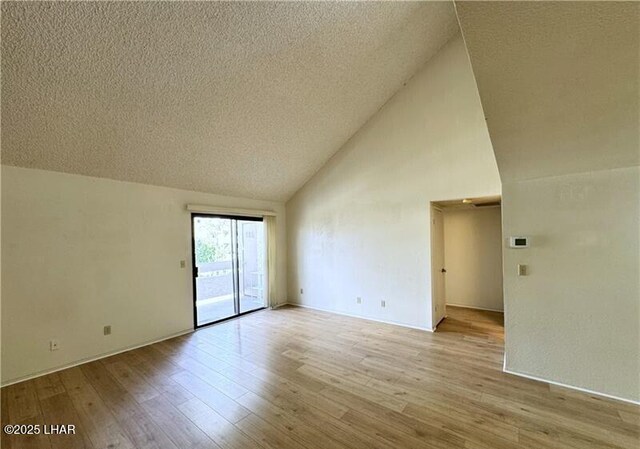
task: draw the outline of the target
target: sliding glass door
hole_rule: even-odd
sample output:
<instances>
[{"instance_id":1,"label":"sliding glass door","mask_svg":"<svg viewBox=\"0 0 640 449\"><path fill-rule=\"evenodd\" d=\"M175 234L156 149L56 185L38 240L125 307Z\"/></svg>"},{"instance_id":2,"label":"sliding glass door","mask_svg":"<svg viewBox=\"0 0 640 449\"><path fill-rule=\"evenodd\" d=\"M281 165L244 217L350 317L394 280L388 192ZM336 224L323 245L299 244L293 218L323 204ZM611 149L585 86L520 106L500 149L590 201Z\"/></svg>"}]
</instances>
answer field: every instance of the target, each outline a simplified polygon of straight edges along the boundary
<instances>
[{"instance_id":1,"label":"sliding glass door","mask_svg":"<svg viewBox=\"0 0 640 449\"><path fill-rule=\"evenodd\" d=\"M265 307L264 281L265 265L265 259L264 225L262 221L255 221L237 220L237 227L238 251L238 268L239 290L241 294L239 296L239 312L242 313L260 308Z\"/></svg>"},{"instance_id":2,"label":"sliding glass door","mask_svg":"<svg viewBox=\"0 0 640 449\"><path fill-rule=\"evenodd\" d=\"M235 217L192 214L194 301L195 327L199 327L265 307L264 291L265 277L265 256L264 225L261 218Z\"/></svg>"}]
</instances>

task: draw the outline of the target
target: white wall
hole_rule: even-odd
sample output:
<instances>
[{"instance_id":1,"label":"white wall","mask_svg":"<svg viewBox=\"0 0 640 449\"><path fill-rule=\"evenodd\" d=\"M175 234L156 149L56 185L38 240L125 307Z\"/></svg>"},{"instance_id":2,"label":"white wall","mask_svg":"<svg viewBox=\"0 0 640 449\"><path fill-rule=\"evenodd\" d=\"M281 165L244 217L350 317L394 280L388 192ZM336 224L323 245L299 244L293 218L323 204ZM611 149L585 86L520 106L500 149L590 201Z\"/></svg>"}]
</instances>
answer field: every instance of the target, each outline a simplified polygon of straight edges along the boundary
<instances>
[{"instance_id":1,"label":"white wall","mask_svg":"<svg viewBox=\"0 0 640 449\"><path fill-rule=\"evenodd\" d=\"M444 209L444 248L446 273L445 278L445 294L447 304L501 311L503 310L502 247L501 207L490 207L479 209Z\"/></svg>"},{"instance_id":2,"label":"white wall","mask_svg":"<svg viewBox=\"0 0 640 449\"><path fill-rule=\"evenodd\" d=\"M500 195L500 180L471 69L462 39L458 37L449 43L431 60L375 115L344 146L287 204L288 252L288 300L293 303L428 329L433 328L430 277L430 201L475 196ZM379 306L382 299L387 301L386 309ZM356 304L356 297L362 297L362 304Z\"/></svg>"},{"instance_id":3,"label":"white wall","mask_svg":"<svg viewBox=\"0 0 640 449\"><path fill-rule=\"evenodd\" d=\"M530 249L504 249L505 271L506 368L511 371L636 401L640 399L640 167L559 176L503 185L504 235L526 235L531 237ZM515 275L518 262L529 265L529 275L522 277Z\"/></svg>"},{"instance_id":4,"label":"white wall","mask_svg":"<svg viewBox=\"0 0 640 449\"><path fill-rule=\"evenodd\" d=\"M2 356L2 324L1 326L2 321L1 312L0 314L0 383L2 378L2 362L1 364ZM2 263L1 252L2 240L0 237L0 313L2 309L2 278L1 261ZM1 222L2 200L1 202L2 194L1 196L2 190L2 170L0 170L0 236L1 234L1 229L2 227Z\"/></svg>"},{"instance_id":5,"label":"white wall","mask_svg":"<svg viewBox=\"0 0 640 449\"><path fill-rule=\"evenodd\" d=\"M2 166L2 342L2 373L4 382L181 332L193 328L190 214L184 209L187 203L246 208L274 209L278 214L278 296L284 298L286 286L285 219L283 203L247 200L124 182L44 171ZM49 352L48 343L53 337L60 341L60 350ZM103 337L103 325L112 324L112 336ZM180 268L180 260L187 260L187 268Z\"/></svg>"}]
</instances>

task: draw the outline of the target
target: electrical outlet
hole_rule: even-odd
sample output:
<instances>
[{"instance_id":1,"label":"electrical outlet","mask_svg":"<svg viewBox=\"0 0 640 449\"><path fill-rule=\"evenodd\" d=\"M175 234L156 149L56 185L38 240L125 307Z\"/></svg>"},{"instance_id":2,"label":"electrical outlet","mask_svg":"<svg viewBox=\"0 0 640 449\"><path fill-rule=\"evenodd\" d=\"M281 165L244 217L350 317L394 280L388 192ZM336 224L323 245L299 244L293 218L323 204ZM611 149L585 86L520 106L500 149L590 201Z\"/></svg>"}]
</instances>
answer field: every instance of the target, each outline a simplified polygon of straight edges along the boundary
<instances>
[{"instance_id":1,"label":"electrical outlet","mask_svg":"<svg viewBox=\"0 0 640 449\"><path fill-rule=\"evenodd\" d=\"M303 294L304 292L303 288L300 288L300 294Z\"/></svg>"},{"instance_id":2,"label":"electrical outlet","mask_svg":"<svg viewBox=\"0 0 640 449\"><path fill-rule=\"evenodd\" d=\"M59 343L58 341L54 339L55 340L50 340L50 351L55 351L59 349Z\"/></svg>"},{"instance_id":3,"label":"electrical outlet","mask_svg":"<svg viewBox=\"0 0 640 449\"><path fill-rule=\"evenodd\" d=\"M356 299L356 303L359 304L363 303L362 302L362 298L361 297L357 297Z\"/></svg>"},{"instance_id":4,"label":"electrical outlet","mask_svg":"<svg viewBox=\"0 0 640 449\"><path fill-rule=\"evenodd\" d=\"M381 302L381 307L384 307L382 308L386 307L386 302L387 301L383 300Z\"/></svg>"},{"instance_id":5,"label":"electrical outlet","mask_svg":"<svg viewBox=\"0 0 640 449\"><path fill-rule=\"evenodd\" d=\"M103 334L106 336L111 334L111 325L106 325L108 326L104 326L103 330Z\"/></svg>"},{"instance_id":6,"label":"electrical outlet","mask_svg":"<svg viewBox=\"0 0 640 449\"><path fill-rule=\"evenodd\" d=\"M185 268L186 266L186 260L180 260L180 268Z\"/></svg>"}]
</instances>

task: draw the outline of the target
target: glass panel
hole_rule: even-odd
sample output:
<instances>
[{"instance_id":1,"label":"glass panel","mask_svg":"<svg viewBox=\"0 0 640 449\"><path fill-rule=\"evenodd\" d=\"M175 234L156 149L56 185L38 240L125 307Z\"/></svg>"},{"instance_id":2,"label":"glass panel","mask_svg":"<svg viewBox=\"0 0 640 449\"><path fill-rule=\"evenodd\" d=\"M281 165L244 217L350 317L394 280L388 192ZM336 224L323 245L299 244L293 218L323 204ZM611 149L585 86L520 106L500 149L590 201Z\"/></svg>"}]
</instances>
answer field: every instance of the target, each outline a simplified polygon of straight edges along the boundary
<instances>
[{"instance_id":1,"label":"glass panel","mask_svg":"<svg viewBox=\"0 0 640 449\"><path fill-rule=\"evenodd\" d=\"M237 220L238 244L239 292L240 304L240 313L265 307L265 297L264 292L265 282L264 278L265 270L265 246L264 223L260 221L247 221Z\"/></svg>"},{"instance_id":2,"label":"glass panel","mask_svg":"<svg viewBox=\"0 0 640 449\"><path fill-rule=\"evenodd\" d=\"M233 250L232 219L212 217L199 217L195 216L194 222L195 263L198 271L196 279L196 302L197 322L199 326L232 316L236 314L234 295Z\"/></svg>"}]
</instances>

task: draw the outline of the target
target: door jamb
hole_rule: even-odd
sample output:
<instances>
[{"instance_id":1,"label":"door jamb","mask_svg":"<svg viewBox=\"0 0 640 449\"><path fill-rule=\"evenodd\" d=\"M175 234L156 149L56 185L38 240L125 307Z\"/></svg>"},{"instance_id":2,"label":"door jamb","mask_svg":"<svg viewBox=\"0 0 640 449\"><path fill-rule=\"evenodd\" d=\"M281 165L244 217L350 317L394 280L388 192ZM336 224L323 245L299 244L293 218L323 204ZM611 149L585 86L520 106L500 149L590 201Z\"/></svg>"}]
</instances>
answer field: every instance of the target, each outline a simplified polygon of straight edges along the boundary
<instances>
[{"instance_id":1,"label":"door jamb","mask_svg":"<svg viewBox=\"0 0 640 449\"><path fill-rule=\"evenodd\" d=\"M431 274L432 280L431 285L432 315L434 312L434 302L436 301L435 288L435 278L439 273L433 262L434 248L434 231L435 220L434 216L433 211L436 210L444 214L444 210L432 201L430 204L430 240L431 246L430 250L431 262ZM435 331L437 327L446 317L446 297L445 299L444 312L441 319L437 323L433 324L433 318L432 321L433 331Z\"/></svg>"}]
</instances>

